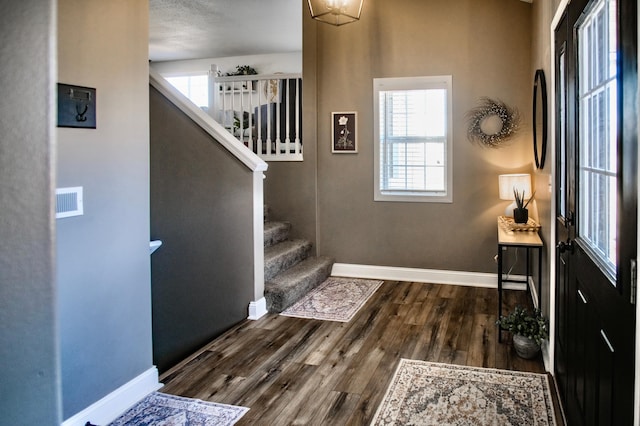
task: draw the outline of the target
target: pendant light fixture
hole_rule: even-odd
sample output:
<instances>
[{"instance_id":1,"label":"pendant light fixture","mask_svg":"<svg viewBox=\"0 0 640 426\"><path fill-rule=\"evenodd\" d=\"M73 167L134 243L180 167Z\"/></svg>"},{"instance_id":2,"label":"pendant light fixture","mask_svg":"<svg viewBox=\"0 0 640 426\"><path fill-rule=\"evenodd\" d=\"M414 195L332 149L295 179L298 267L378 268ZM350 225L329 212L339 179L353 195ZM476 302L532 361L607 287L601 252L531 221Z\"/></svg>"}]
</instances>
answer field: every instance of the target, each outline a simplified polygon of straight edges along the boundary
<instances>
[{"instance_id":1,"label":"pendant light fixture","mask_svg":"<svg viewBox=\"0 0 640 426\"><path fill-rule=\"evenodd\" d=\"M360 20L363 2L365 0L308 0L311 17L316 20L333 25L339 26Z\"/></svg>"}]
</instances>

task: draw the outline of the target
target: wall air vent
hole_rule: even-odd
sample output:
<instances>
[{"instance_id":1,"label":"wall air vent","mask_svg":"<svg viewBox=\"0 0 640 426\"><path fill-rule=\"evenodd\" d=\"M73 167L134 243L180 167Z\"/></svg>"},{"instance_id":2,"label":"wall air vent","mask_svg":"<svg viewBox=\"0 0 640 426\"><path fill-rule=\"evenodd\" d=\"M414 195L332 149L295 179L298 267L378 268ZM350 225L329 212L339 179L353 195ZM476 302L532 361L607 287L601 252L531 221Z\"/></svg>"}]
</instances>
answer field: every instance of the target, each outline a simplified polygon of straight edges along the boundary
<instances>
[{"instance_id":1,"label":"wall air vent","mask_svg":"<svg viewBox=\"0 0 640 426\"><path fill-rule=\"evenodd\" d=\"M83 215L83 187L71 187L67 188L56 188L56 219Z\"/></svg>"}]
</instances>

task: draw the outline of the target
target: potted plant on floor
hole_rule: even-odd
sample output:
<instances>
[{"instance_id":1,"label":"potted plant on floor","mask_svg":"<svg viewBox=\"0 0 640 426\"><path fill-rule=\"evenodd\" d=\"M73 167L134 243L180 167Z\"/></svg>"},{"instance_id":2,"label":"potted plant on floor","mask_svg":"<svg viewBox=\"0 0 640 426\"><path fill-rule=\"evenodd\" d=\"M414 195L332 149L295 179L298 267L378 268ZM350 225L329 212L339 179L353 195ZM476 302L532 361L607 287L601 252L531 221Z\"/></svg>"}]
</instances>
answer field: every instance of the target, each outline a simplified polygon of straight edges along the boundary
<instances>
[{"instance_id":1,"label":"potted plant on floor","mask_svg":"<svg viewBox=\"0 0 640 426\"><path fill-rule=\"evenodd\" d=\"M509 315L500 317L497 323L501 329L511 332L513 336L513 344L517 354L521 357L526 359L530 359L536 356L543 341L548 338L548 321L542 314L540 310L536 309L530 314L526 309L516 306L514 310Z\"/></svg>"}]
</instances>

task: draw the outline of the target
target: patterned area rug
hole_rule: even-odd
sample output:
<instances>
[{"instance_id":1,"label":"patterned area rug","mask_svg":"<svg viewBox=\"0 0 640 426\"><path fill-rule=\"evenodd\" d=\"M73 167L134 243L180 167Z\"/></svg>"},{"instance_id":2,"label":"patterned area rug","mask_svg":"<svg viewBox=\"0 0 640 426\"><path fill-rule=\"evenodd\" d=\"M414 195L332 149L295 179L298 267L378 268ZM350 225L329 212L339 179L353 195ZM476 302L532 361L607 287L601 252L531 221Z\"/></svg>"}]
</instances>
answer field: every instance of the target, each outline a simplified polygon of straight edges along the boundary
<instances>
[{"instance_id":1,"label":"patterned area rug","mask_svg":"<svg viewBox=\"0 0 640 426\"><path fill-rule=\"evenodd\" d=\"M374 417L372 425L518 425L556 425L547 375L541 374L471 367L402 359L401 360L385 396Z\"/></svg>"},{"instance_id":2,"label":"patterned area rug","mask_svg":"<svg viewBox=\"0 0 640 426\"><path fill-rule=\"evenodd\" d=\"M330 277L293 305L281 313L281 315L313 319L343 322L348 322L375 292L384 281L347 278Z\"/></svg>"},{"instance_id":3,"label":"patterned area rug","mask_svg":"<svg viewBox=\"0 0 640 426\"><path fill-rule=\"evenodd\" d=\"M248 408L215 403L208 402L196 399L186 398L157 392L153 392L110 424L110 426L120 426L125 425L134 426L148 425L161 426L204 426L233 425L247 412Z\"/></svg>"}]
</instances>

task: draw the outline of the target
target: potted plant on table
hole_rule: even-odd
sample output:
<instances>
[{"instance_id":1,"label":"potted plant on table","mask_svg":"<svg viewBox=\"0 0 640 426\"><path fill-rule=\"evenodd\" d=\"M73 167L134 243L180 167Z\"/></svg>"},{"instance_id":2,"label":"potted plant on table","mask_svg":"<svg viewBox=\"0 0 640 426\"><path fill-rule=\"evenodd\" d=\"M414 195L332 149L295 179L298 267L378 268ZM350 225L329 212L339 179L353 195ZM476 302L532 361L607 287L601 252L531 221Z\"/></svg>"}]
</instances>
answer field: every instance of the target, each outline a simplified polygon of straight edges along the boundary
<instances>
[{"instance_id":1,"label":"potted plant on table","mask_svg":"<svg viewBox=\"0 0 640 426\"><path fill-rule=\"evenodd\" d=\"M523 190L521 194L514 187L514 194L516 206L513 210L514 223L528 223L528 212L527 207L530 202L535 194L535 192L532 194L528 201L524 202L525 191Z\"/></svg>"},{"instance_id":2,"label":"potted plant on table","mask_svg":"<svg viewBox=\"0 0 640 426\"><path fill-rule=\"evenodd\" d=\"M540 310L536 309L530 314L526 309L516 306L513 312L506 316L501 316L497 322L501 329L511 332L513 336L513 344L517 354L521 357L526 359L530 359L536 356L543 341L548 338L548 321L542 314Z\"/></svg>"}]
</instances>

